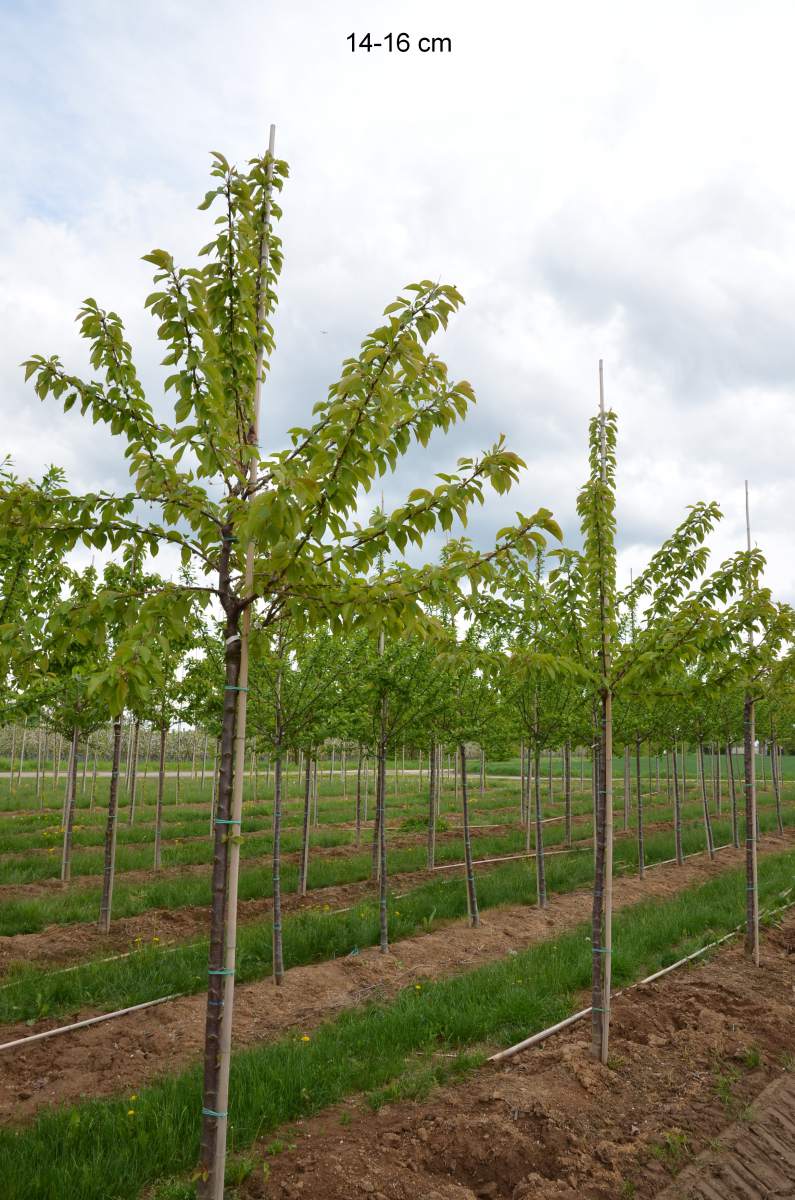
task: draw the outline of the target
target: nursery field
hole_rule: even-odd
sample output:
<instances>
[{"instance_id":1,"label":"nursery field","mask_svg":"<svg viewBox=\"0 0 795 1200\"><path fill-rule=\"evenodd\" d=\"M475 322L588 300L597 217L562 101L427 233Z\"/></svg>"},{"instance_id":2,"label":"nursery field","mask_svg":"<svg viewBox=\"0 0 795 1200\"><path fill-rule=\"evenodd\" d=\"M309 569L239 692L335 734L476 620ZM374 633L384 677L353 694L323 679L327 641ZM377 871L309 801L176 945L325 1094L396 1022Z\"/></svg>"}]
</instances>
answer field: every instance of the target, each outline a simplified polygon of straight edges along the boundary
<instances>
[{"instance_id":1,"label":"nursery field","mask_svg":"<svg viewBox=\"0 0 795 1200\"><path fill-rule=\"evenodd\" d=\"M746 483L744 539L717 562L709 544L723 513L716 499L698 498L642 563L626 560L636 534L617 508L618 415L606 405L603 361L598 362L598 408L587 424L574 529L565 531L535 494L544 481L496 428L488 448L450 462L422 456L433 435L443 439L476 402L472 383L453 376L435 348L464 299L455 286L427 279L403 287L305 418L282 433L262 405L272 352L283 245L276 231L288 166L275 156L272 126L268 151L238 167L214 151L202 211L215 210L194 265L180 266L165 248L148 253L155 288L146 298L167 372L150 402L120 315L88 297L77 314L92 377L80 379L50 350L22 363L34 397L103 427L129 478L119 489L72 493L58 465L21 479L6 458L0 474L0 1200L615 1200L666 1195L753 1200L792 1194L793 938L795 931L795 610L768 588ZM386 477L407 464L412 489L389 509Z\"/></svg>"},{"instance_id":2,"label":"nursery field","mask_svg":"<svg viewBox=\"0 0 795 1200\"><path fill-rule=\"evenodd\" d=\"M459 777L445 775L435 802L433 868L429 870L429 782L408 764L389 780L386 827L390 956L379 954L379 884L373 877L373 809L368 780L356 782L324 769L309 805L307 879L301 896L299 876L306 794L297 772L281 800L281 873L285 979L273 987L273 787L266 775L247 779L243 805L233 1102L227 1178L230 1196L300 1196L311 1179L312 1196L566 1196L589 1178L594 1196L655 1195L670 1169L688 1163L793 1058L786 1022L790 915L776 913L759 979L742 980L736 946L730 941L684 971L617 1001L615 1056L605 1068L587 1059L581 1027L560 1034L556 1048L540 1047L503 1065L485 1063L489 1054L582 1008L589 977L588 922L594 866L591 781L573 779L568 807L555 765L543 778L543 833L548 907L538 908L534 839L529 850L519 782L508 761L491 765L469 782L470 832L481 924L469 925ZM164 778L161 867L153 868L154 814L150 782L138 790L132 825L125 791L119 803L114 918L108 935L98 931L107 780L77 793L70 883L59 878L63 790L22 778L5 796L0 822L0 1101L5 1197L147 1197L169 1200L190 1196L199 1129L195 1104L206 1002L207 914L211 898L210 786L187 773L178 786L172 774ZM682 864L677 865L670 783L648 761L643 782L644 878L639 878L637 795L614 780L616 928L622 931L613 977L618 989L729 933L743 918L743 850L736 847L727 779L709 795L715 860L707 854L701 785L694 772L680 796ZM795 876L795 763L783 758L780 817L770 782L759 779L759 886L763 911L788 904ZM715 1018L698 1056L710 1064L700 1091L687 1087L660 1125L654 1105L620 1153L614 1144L621 1121L640 1100L642 1056L671 1080L684 1071L703 1009L705 981ZM769 993L764 1015L747 1006L743 1028L731 1027L718 998L727 981ZM604 1128L599 1097L622 1095ZM572 1112L578 1113L576 1138L563 1137Z\"/></svg>"}]
</instances>

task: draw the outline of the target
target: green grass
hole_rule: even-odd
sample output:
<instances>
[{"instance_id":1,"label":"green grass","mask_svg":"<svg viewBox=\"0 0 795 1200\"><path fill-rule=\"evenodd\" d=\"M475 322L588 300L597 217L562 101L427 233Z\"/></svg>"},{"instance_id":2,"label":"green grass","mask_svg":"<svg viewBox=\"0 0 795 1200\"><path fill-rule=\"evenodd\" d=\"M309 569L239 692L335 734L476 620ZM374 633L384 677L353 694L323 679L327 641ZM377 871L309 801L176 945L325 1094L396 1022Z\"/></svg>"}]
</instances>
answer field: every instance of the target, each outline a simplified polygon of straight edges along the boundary
<instances>
[{"instance_id":1,"label":"green grass","mask_svg":"<svg viewBox=\"0 0 795 1200\"><path fill-rule=\"evenodd\" d=\"M207 942L203 940L168 951L153 945L144 946L127 958L105 963L86 963L61 974L41 967L18 963L7 976L9 985L0 990L0 1022L31 1020L92 1008L107 1011L177 992L196 993L206 985ZM284 917L284 955L288 967L341 957L360 947L378 944L379 932L377 907L372 899L363 899L349 912L327 914L314 909ZM389 902L390 938L395 941L436 927L441 923L463 917L467 911L465 880L436 878ZM483 911L505 904L534 904L536 897L536 879L533 861L502 864L477 877L478 904ZM264 978L271 972L272 930L269 918L239 926L237 978L241 982ZM592 854L581 853L568 856L551 856L545 864L549 895L567 893L590 884L592 877ZM673 857L673 834L668 831L647 835L645 848L647 866ZM637 871L637 849L634 840L616 843L615 866L616 873ZM683 829L683 848L686 855L703 850L703 832L698 828ZM730 836L730 822L715 822L716 843ZM298 875L294 867L284 869L285 884L295 888ZM395 851L391 859L395 867L402 856L415 855L415 851ZM362 856L362 870L369 875L370 855ZM445 847L451 854L461 852L458 842ZM786 814L795 825L795 810ZM772 827L774 815L764 814Z\"/></svg>"},{"instance_id":2,"label":"green grass","mask_svg":"<svg viewBox=\"0 0 795 1200\"><path fill-rule=\"evenodd\" d=\"M64 924L94 920L97 916L101 891L99 886L82 885L47 895L8 900L0 907L0 935L35 932L53 923ZM114 893L114 917L133 917L153 909L208 905L210 900L209 876L203 873L158 879L153 873L151 882L131 883L119 877ZM309 885L312 890L367 880L370 873L369 850L359 854L329 858L315 857L310 863ZM240 896L243 901L271 896L270 866L257 865L242 868L240 879ZM523 847L523 834L515 830L505 835L475 835L475 848L478 858L515 851ZM390 851L389 875L424 868L425 850L419 846ZM698 838L700 806L692 804L683 808L683 814L697 823L692 829L684 831L687 852L701 848ZM460 860L463 851L459 840L439 844L437 858L440 863ZM553 849L563 838L562 823L545 827L545 846ZM617 862L637 863L629 841L618 840L616 854ZM287 863L283 869L284 892L294 891L297 885L297 866ZM716 845L730 838L730 823L726 817L715 821ZM774 829L772 810L767 807L759 811L762 831ZM655 861L653 848L655 833L646 837L648 861ZM575 827L575 837L585 837L589 831L588 822ZM786 826L795 822L795 814L785 807L784 818ZM585 811L589 805L587 800L575 803L575 813ZM619 809L617 805L616 823L619 828ZM672 856L671 849L660 858ZM476 813L486 812L476 807Z\"/></svg>"},{"instance_id":3,"label":"green grass","mask_svg":"<svg viewBox=\"0 0 795 1200\"><path fill-rule=\"evenodd\" d=\"M301 1039L300 1033L237 1053L233 1058L230 1109L230 1149L237 1152L286 1123L319 1111L349 1095L394 1087L423 1056L429 1065L440 1050L467 1055L463 1068L481 1061L483 1045L507 1045L574 1012L591 976L587 925L499 962L453 978L403 990L390 1004L371 1004L345 1013ZM201 1076L198 1067L140 1090L136 1099L99 1100L43 1113L29 1129L0 1131L4 1200L41 1200L66 1196L73 1200L132 1200L155 1181L191 1170L197 1158L200 1126ZM613 975L616 986L627 984L734 928L744 913L744 872L734 870L666 901L646 901L616 915ZM793 881L795 852L764 859L759 865L762 901L769 902Z\"/></svg>"}]
</instances>

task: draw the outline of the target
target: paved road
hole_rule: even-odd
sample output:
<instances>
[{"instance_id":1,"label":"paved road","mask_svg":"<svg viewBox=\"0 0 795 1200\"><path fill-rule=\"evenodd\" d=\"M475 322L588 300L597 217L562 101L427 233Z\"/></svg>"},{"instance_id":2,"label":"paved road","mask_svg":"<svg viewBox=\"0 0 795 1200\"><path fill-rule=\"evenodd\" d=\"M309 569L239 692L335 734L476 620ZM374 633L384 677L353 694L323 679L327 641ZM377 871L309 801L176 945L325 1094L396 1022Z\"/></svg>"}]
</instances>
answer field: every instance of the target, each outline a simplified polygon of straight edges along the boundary
<instances>
[{"instance_id":1,"label":"paved road","mask_svg":"<svg viewBox=\"0 0 795 1200\"><path fill-rule=\"evenodd\" d=\"M795 1199L795 1075L788 1073L767 1087L752 1106L750 1120L738 1122L720 1138L720 1146L703 1154L658 1196L657 1200L783 1200Z\"/></svg>"}]
</instances>

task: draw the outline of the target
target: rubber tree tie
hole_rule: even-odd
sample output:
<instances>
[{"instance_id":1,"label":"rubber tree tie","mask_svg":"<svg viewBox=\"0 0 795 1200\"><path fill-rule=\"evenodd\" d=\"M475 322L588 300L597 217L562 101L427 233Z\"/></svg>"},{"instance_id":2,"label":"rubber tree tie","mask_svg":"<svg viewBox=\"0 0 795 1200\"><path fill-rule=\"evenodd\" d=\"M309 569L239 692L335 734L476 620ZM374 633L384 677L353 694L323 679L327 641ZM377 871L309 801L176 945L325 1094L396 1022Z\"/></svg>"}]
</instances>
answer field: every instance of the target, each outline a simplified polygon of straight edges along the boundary
<instances>
[{"instance_id":1,"label":"rubber tree tie","mask_svg":"<svg viewBox=\"0 0 795 1200\"><path fill-rule=\"evenodd\" d=\"M229 690L242 691L246 692L249 690L248 687L243 687L232 685L225 685L224 690Z\"/></svg>"},{"instance_id":2,"label":"rubber tree tie","mask_svg":"<svg viewBox=\"0 0 795 1200\"><path fill-rule=\"evenodd\" d=\"M220 1007L224 1005L224 1000L213 1000L211 999L207 1001L210 1006L216 1006Z\"/></svg>"},{"instance_id":3,"label":"rubber tree tie","mask_svg":"<svg viewBox=\"0 0 795 1200\"><path fill-rule=\"evenodd\" d=\"M594 953L608 954L612 953L612 948L601 948L593 947L592 949Z\"/></svg>"},{"instance_id":4,"label":"rubber tree tie","mask_svg":"<svg viewBox=\"0 0 795 1200\"><path fill-rule=\"evenodd\" d=\"M219 1119L226 1119L228 1112L220 1112L202 1107L202 1115Z\"/></svg>"},{"instance_id":5,"label":"rubber tree tie","mask_svg":"<svg viewBox=\"0 0 795 1200\"><path fill-rule=\"evenodd\" d=\"M208 974L213 975L225 976L226 975L235 975L235 968L223 968L221 969L209 969Z\"/></svg>"},{"instance_id":6,"label":"rubber tree tie","mask_svg":"<svg viewBox=\"0 0 795 1200\"><path fill-rule=\"evenodd\" d=\"M218 824L225 825L232 825L236 824L239 825L242 823L242 819L226 819L216 818L215 823L217 826Z\"/></svg>"}]
</instances>

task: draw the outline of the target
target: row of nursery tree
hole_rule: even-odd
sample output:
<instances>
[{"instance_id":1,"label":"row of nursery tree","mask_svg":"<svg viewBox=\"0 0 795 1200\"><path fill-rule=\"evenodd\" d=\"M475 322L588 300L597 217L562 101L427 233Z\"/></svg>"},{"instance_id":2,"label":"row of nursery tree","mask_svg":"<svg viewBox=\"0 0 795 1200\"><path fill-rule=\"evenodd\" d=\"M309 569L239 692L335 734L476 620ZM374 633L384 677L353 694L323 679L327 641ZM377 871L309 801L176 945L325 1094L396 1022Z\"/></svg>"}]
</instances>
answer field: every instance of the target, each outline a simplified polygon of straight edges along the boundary
<instances>
[{"instance_id":1,"label":"row of nursery tree","mask_svg":"<svg viewBox=\"0 0 795 1200\"><path fill-rule=\"evenodd\" d=\"M403 552L465 520L472 507L517 485L524 463L502 440L414 491L391 513L378 506L365 518L366 492L408 452L464 418L475 397L469 383L453 380L430 344L463 302L456 288L425 280L404 289L285 447L260 450L261 393L273 347L273 317L283 250L275 229L286 166L270 151L240 170L214 154L212 186L201 207L219 210L214 232L195 266L181 268L164 249L145 256L155 269L155 289L145 302L158 322L174 413L167 419L147 401L119 315L88 299L79 313L93 372L89 379L72 374L57 357L32 356L24 366L38 393L105 425L122 442L131 480L128 492L74 495L56 468L37 481L17 479L8 463L0 479L0 653L4 724L44 723L72 746L64 821L64 878L68 873L80 747L112 717L102 928L109 926L125 713L138 731L155 731L160 764L155 837L159 849L168 730L185 721L208 734L214 766L212 875L200 1181L203 1197L223 1195L243 786L252 751L266 756L273 769L274 980L283 977L279 878L282 778L290 757L301 756L310 797L312 763L331 738L343 744L374 783L373 848L381 911L381 949L388 950L386 820L389 756L406 744L426 756L431 839L443 748L458 758L470 920L479 921L469 828L470 759L523 745L522 818L536 855L539 904L545 904L542 759L550 748L563 749L565 792L570 797L572 748L586 747L594 762L595 883L592 927L594 1052L606 1059L609 1029L614 745L626 746L637 770L643 744L670 752L675 829L682 797L676 747L743 744L743 763L738 775L749 874L748 949L758 955L755 758L757 725L774 748L789 737L793 722L792 612L761 585L764 557L749 544L711 570L706 542L721 516L715 503L697 503L627 588L617 584L615 502L616 416L601 404L589 428L589 473L579 494L580 549L568 549L549 510L518 515L487 550L450 538L438 561L415 567ZM111 556L102 572L70 566L78 544ZM164 544L182 556L178 579L155 574L154 559ZM149 505L158 519L138 518Z\"/></svg>"}]
</instances>

